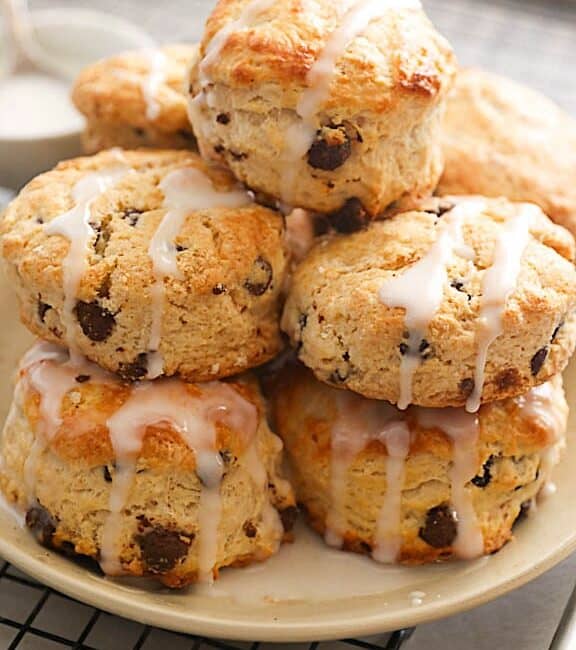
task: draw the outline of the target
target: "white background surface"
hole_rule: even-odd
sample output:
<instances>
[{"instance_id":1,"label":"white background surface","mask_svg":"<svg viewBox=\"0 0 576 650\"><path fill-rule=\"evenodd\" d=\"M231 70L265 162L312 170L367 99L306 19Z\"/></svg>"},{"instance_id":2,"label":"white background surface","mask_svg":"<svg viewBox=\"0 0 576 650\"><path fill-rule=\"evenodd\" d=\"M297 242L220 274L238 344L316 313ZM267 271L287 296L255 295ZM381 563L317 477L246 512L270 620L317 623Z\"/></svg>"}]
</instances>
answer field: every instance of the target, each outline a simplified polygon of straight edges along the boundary
<instances>
[{"instance_id":1,"label":"white background surface","mask_svg":"<svg viewBox=\"0 0 576 650\"><path fill-rule=\"evenodd\" d=\"M547 93L576 116L576 3L565 1L538 2L534 0L430 0L425 3L433 19L453 43L462 63L481 65L523 81ZM572 557L541 578L514 593L470 612L436 623L420 626L405 647L410 650L544 650L548 647L576 577L576 557ZM169 0L149 2L142 0L57 0L31 0L32 7L83 5L112 11L142 24L162 41L185 41L197 38L209 4L192 0ZM88 640L95 646L113 650L131 647L138 636L139 626L102 616ZM52 628L69 628L88 615L88 609L52 598L48 622ZM35 604L37 596L12 587L13 592L7 594L0 585L0 615L25 616L15 611L28 609ZM141 647L145 649L164 647L171 650L190 647L190 642L156 630ZM29 637L17 647L38 649L64 647ZM14 636L13 631L0 625L0 647L7 647ZM324 643L321 648L335 650L340 645Z\"/></svg>"}]
</instances>

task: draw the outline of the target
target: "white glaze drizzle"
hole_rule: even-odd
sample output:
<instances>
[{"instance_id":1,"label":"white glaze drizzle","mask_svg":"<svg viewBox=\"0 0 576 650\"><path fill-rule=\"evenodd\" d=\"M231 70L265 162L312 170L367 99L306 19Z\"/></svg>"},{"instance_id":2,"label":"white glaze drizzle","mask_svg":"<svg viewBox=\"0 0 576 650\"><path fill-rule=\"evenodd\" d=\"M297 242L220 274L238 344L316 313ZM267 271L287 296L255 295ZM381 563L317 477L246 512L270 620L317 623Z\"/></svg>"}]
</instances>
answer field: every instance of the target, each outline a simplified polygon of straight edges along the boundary
<instances>
[{"instance_id":1,"label":"white glaze drizzle","mask_svg":"<svg viewBox=\"0 0 576 650\"><path fill-rule=\"evenodd\" d=\"M544 477L545 481L540 496L548 497L556 493L556 486L550 477L553 469L560 461L561 453L565 445L565 434L569 408L563 393L559 386L552 380L532 389L526 395L516 398L522 417L539 425L547 432L549 445L541 454L540 472Z\"/></svg>"},{"instance_id":2,"label":"white glaze drizzle","mask_svg":"<svg viewBox=\"0 0 576 650\"><path fill-rule=\"evenodd\" d=\"M146 118L150 121L156 120L160 114L160 104L158 98L159 90L166 77L166 71L167 59L165 54L160 49L149 49L144 52L149 61L149 72L144 79L141 86L142 92L146 105Z\"/></svg>"},{"instance_id":3,"label":"white glaze drizzle","mask_svg":"<svg viewBox=\"0 0 576 650\"><path fill-rule=\"evenodd\" d=\"M163 206L166 212L151 240L148 251L152 262L155 281L151 289L152 319L148 348L148 379L155 379L163 373L164 362L159 349L161 340L163 315L165 299L165 282L166 278L183 279L177 263L177 251L175 241L188 215L194 211L217 208L240 208L249 204L252 200L248 192L238 189L222 192L214 187L210 178L199 169L194 167L187 167L172 171L162 179L159 187L164 194Z\"/></svg>"},{"instance_id":4,"label":"white glaze drizzle","mask_svg":"<svg viewBox=\"0 0 576 650\"><path fill-rule=\"evenodd\" d=\"M52 441L62 425L63 421L61 416L62 404L65 396L79 386L75 379L80 375L90 376L91 381L104 383L116 381L113 377L95 365L78 356L72 361L66 349L51 344L42 342L35 345L25 356L20 365L20 382L26 382L40 396L38 432L30 453L25 462L24 473L27 493L30 503L35 500L35 489L37 477L37 469L40 458Z\"/></svg>"},{"instance_id":5,"label":"white glaze drizzle","mask_svg":"<svg viewBox=\"0 0 576 650\"><path fill-rule=\"evenodd\" d=\"M476 476L478 465L478 442L479 428L477 415L468 413L463 409L427 409L415 408L414 412L420 425L425 428L436 428L448 435L453 442L453 459L449 474L451 483L451 501L457 517L457 536L453 546L455 554L462 559L472 559L482 556L484 549L483 535L478 521L471 495L466 486Z\"/></svg>"},{"instance_id":6,"label":"white glaze drizzle","mask_svg":"<svg viewBox=\"0 0 576 650\"><path fill-rule=\"evenodd\" d=\"M212 38L205 48L204 56L198 65L199 92L188 104L190 118L195 129L202 129L203 120L201 115L203 106L211 106L210 86L212 82L210 68L216 61L229 38L234 32L248 28L254 25L259 15L273 6L276 0L251 0L243 9L238 18L224 25ZM207 151L202 151L203 155L208 158L213 155L212 147ZM203 131L206 137L210 138L210 130L204 127ZM202 141L198 142L202 149Z\"/></svg>"},{"instance_id":7,"label":"white glaze drizzle","mask_svg":"<svg viewBox=\"0 0 576 650\"><path fill-rule=\"evenodd\" d=\"M406 460L410 447L410 431L406 422L396 422L389 425L384 432L384 441L387 449L386 468L386 491L383 504L378 518L373 553L373 558L382 563L394 563L398 557L402 544L401 523L402 489L404 485Z\"/></svg>"},{"instance_id":8,"label":"white glaze drizzle","mask_svg":"<svg viewBox=\"0 0 576 650\"><path fill-rule=\"evenodd\" d=\"M474 381L474 389L467 401L466 408L469 412L475 412L480 407L485 377L485 371L489 348L502 332L502 320L507 301L516 288L523 255L530 240L530 228L539 209L535 206L528 204L522 204L518 212L507 220L495 245L492 265L485 271L482 283L482 292L477 337L477 354Z\"/></svg>"},{"instance_id":9,"label":"white glaze drizzle","mask_svg":"<svg viewBox=\"0 0 576 650\"><path fill-rule=\"evenodd\" d=\"M122 180L130 169L121 153L114 151L118 163L102 170L86 174L72 188L72 197L75 203L70 210L51 220L43 229L49 235L61 235L69 240L69 250L62 263L64 302L61 320L65 330L66 342L74 356L76 349L73 333L76 325L74 310L81 280L88 267L88 259L91 252L90 245L96 234L90 223L92 206L95 201Z\"/></svg>"},{"instance_id":10,"label":"white glaze drizzle","mask_svg":"<svg viewBox=\"0 0 576 650\"><path fill-rule=\"evenodd\" d=\"M421 7L419 0L352 0L347 6L340 25L330 34L322 51L307 74L306 79L307 88L303 91L297 104L296 111L299 120L287 129L283 157L282 199L290 202L297 175L297 165L306 154L313 143L319 126L318 114L322 106L330 97L331 84L336 75L338 62L352 41L363 33L372 21L392 9L417 9Z\"/></svg>"},{"instance_id":11,"label":"white glaze drizzle","mask_svg":"<svg viewBox=\"0 0 576 650\"><path fill-rule=\"evenodd\" d=\"M409 334L406 344L409 350L401 357L400 370L400 391L397 407L403 410L408 407L412 400L412 385L414 373L422 362L419 348L426 335L430 323L441 305L448 280L448 267L455 253L467 259L473 259L474 253L465 243L463 239L462 228L465 222L479 213L485 204L482 200L464 200L443 217L437 229L437 238L425 255L404 272L386 281L379 290L379 298L389 308L401 308L405 310L405 324Z\"/></svg>"},{"instance_id":12,"label":"white glaze drizzle","mask_svg":"<svg viewBox=\"0 0 576 650\"><path fill-rule=\"evenodd\" d=\"M233 430L253 435L257 426L257 409L228 385L218 382L198 385L202 394L197 397L190 394L183 383L173 378L136 385L128 401L107 421L116 461L116 466L109 500L109 513L103 528L101 544L101 565L106 574L117 575L123 573L118 549L122 530L122 513L128 501L136 470L137 459L142 447L145 435L149 427L167 425L176 429L195 455L197 476L202 483L198 515L198 571L200 581L212 582L218 547L218 532L220 520L220 487L223 475L222 462L217 450L216 423L224 423Z\"/></svg>"},{"instance_id":13,"label":"white glaze drizzle","mask_svg":"<svg viewBox=\"0 0 576 650\"><path fill-rule=\"evenodd\" d=\"M376 527L374 558L383 562L394 562L401 546L400 521L401 494L404 478L404 464L409 450L410 432L403 419L403 414L386 402L366 399L354 394L335 390L334 397L337 408L337 415L331 431L331 449L330 482L331 505L327 515L325 540L330 546L341 547L343 540L343 533L346 529L347 521L345 499L349 471L357 455L372 441L378 441L386 446L388 456L386 461L387 479L387 487L383 505Z\"/></svg>"}]
</instances>

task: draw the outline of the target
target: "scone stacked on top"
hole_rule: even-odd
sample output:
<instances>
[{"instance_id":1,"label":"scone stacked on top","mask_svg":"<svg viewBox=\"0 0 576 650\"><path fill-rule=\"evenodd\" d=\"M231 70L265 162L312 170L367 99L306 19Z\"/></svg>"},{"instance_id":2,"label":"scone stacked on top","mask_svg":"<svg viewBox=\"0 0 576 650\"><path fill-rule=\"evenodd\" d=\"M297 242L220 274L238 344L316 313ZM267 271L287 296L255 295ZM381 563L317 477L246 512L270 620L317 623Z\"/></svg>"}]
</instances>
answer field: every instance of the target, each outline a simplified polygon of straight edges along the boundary
<instances>
[{"instance_id":1,"label":"scone stacked on top","mask_svg":"<svg viewBox=\"0 0 576 650\"><path fill-rule=\"evenodd\" d=\"M299 0L220 0L208 20L200 46L124 55L87 68L75 85L74 100L87 118L86 146L90 153L107 147L164 146L171 150L108 151L65 163L31 182L9 208L2 225L2 250L28 328L43 340L22 362L13 408L0 443L0 483L5 494L27 511L27 521L44 544L97 558L108 574L153 575L172 587L211 578L219 568L263 559L275 552L293 521L294 497L279 468L282 445L268 427L262 398L251 370L282 354L280 303L286 297L282 325L300 361L287 366L271 384L272 416L287 449L297 499L330 544L371 554L381 561L424 562L451 556L472 557L498 549L510 537L513 523L545 485L562 448L567 412L560 375L576 345L574 239L533 205L476 196L429 198L443 173L442 134L444 110L456 68L450 45L434 29L416 0L323 0L303 6ZM308 211L327 234L306 252L312 233ZM289 240L303 260L290 278ZM194 132L201 154L173 149L192 146ZM289 214L289 237L279 210Z\"/></svg>"},{"instance_id":2,"label":"scone stacked on top","mask_svg":"<svg viewBox=\"0 0 576 650\"><path fill-rule=\"evenodd\" d=\"M5 495L26 512L26 521L42 543L67 552L96 558L107 575L151 575L172 588L214 578L221 567L246 564L272 556L290 530L295 509L291 486L280 476L282 442L269 430L257 382L249 369L272 358L280 349L279 300L287 265L281 216L256 204L226 171L209 168L195 153L157 150L111 151L67 162L31 182L8 208L2 223L2 250L9 276L19 296L23 323L42 340L22 361L14 402L0 444L1 455L0 484Z\"/></svg>"},{"instance_id":3,"label":"scone stacked on top","mask_svg":"<svg viewBox=\"0 0 576 650\"><path fill-rule=\"evenodd\" d=\"M420 563L449 557L472 558L498 550L511 536L514 523L546 485L563 445L568 411L560 376L576 344L576 273L574 269L575 242L569 232L551 222L536 205L472 196L422 200L356 234L322 239L295 271L282 320L301 365L286 369L273 392L275 421L291 462L294 490L311 523L332 545L370 554L378 560Z\"/></svg>"}]
</instances>

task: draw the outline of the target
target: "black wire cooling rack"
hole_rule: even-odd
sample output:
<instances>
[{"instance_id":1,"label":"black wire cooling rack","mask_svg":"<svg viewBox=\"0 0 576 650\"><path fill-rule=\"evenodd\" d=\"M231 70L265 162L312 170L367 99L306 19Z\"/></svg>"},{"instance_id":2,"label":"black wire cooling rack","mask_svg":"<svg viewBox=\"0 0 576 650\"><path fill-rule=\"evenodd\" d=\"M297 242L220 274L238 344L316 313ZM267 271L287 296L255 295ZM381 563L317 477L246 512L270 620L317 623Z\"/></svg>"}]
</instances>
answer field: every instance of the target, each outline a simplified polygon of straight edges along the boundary
<instances>
[{"instance_id":1,"label":"black wire cooling rack","mask_svg":"<svg viewBox=\"0 0 576 650\"><path fill-rule=\"evenodd\" d=\"M576 2L569 0L540 1L536 0L423 0L434 22L452 41L462 63L487 67L527 83L551 96L576 116L576 83L570 80L576 67ZM33 580L0 559L0 650L56 650L63 648L90 650L155 650L160 647L169 650L266 650L270 644L230 642L173 633L119 618L97 610L56 592ZM197 38L203 17L214 0L171 0L167 3L142 0L31 0L32 8L55 6L84 6L110 11L139 22L162 40L176 42ZM344 650L356 647L365 650L400 650L415 630L409 629L371 639L349 639L334 643L314 643L283 646L305 650ZM550 650L576 650L575 595L569 603Z\"/></svg>"}]
</instances>

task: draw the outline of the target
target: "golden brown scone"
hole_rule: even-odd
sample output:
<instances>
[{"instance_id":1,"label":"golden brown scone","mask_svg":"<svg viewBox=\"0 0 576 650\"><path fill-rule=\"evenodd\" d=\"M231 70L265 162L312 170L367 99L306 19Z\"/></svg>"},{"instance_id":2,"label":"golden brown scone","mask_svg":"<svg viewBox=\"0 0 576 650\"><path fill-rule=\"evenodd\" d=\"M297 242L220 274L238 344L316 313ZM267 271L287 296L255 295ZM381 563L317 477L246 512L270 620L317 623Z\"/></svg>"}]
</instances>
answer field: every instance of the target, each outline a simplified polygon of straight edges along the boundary
<instances>
[{"instance_id":1,"label":"golden brown scone","mask_svg":"<svg viewBox=\"0 0 576 650\"><path fill-rule=\"evenodd\" d=\"M545 484L562 448L568 410L559 376L523 397L483 405L476 418L460 409L422 409L414 406L404 413L388 404L329 387L317 381L309 371L294 365L276 386L272 401L276 429L284 440L297 500L303 507L312 526L332 544L357 552L373 554L378 560L418 564L456 556L468 558L497 551L512 537L512 526ZM398 446L404 436L402 453L389 444Z\"/></svg>"},{"instance_id":2,"label":"golden brown scone","mask_svg":"<svg viewBox=\"0 0 576 650\"><path fill-rule=\"evenodd\" d=\"M535 202L554 220L576 235L576 121L543 95L511 80L479 69L464 69L459 72L454 88L449 96L443 130L442 141L446 165L438 190L440 194L482 194L486 196L504 196L512 200Z\"/></svg>"},{"instance_id":3,"label":"golden brown scone","mask_svg":"<svg viewBox=\"0 0 576 650\"><path fill-rule=\"evenodd\" d=\"M263 403L255 380L247 375L228 382L193 385L174 379L126 385L91 364L72 365L65 350L45 343L33 350L24 361L13 407L0 442L1 456L0 485L6 497L26 513L26 522L43 545L97 559L106 573L114 575L151 576L170 587L182 587L198 580L217 576L220 567L244 565L273 556L292 526L295 510L291 487L280 475L282 443L268 428ZM218 461L216 474L209 463ZM127 492L121 485L128 480Z\"/></svg>"},{"instance_id":4,"label":"golden brown scone","mask_svg":"<svg viewBox=\"0 0 576 650\"><path fill-rule=\"evenodd\" d=\"M282 322L299 356L319 379L376 399L385 399L404 408L409 403L432 407L459 406L477 407L479 403L520 395L563 370L576 344L576 279L573 237L564 229L552 223L536 206L480 197L453 197L449 200L431 199L421 203L420 208L374 223L362 232L322 240L295 271ZM481 362L483 349L487 354L486 363ZM487 336L491 331L495 338L490 342Z\"/></svg>"},{"instance_id":5,"label":"golden brown scone","mask_svg":"<svg viewBox=\"0 0 576 650\"><path fill-rule=\"evenodd\" d=\"M187 115L184 87L187 68L197 49L197 45L170 45L156 50L142 50L124 53L98 62L84 69L75 82L72 97L77 108L85 116L87 123L83 138L85 153L93 153L114 147L130 149L142 147L181 149L196 149L196 142Z\"/></svg>"},{"instance_id":6,"label":"golden brown scone","mask_svg":"<svg viewBox=\"0 0 576 650\"><path fill-rule=\"evenodd\" d=\"M70 346L106 369L130 379L179 374L194 382L230 376L274 357L284 347L279 332L279 301L287 266L283 240L284 230L282 216L252 202L251 196L238 186L227 171L210 168L193 152L139 150L135 152L102 152L94 157L71 160L32 181L11 204L0 227L2 251L20 300L23 323L42 339Z\"/></svg>"},{"instance_id":7,"label":"golden brown scone","mask_svg":"<svg viewBox=\"0 0 576 650\"><path fill-rule=\"evenodd\" d=\"M190 116L203 155L224 163L247 185L296 207L333 214L349 230L368 214L375 215L404 194L425 195L431 191L440 175L442 165L439 130L445 97L455 70L454 56L448 42L436 32L417 2L369 3L322 0L305 5L299 0L276 1L220 0L207 22L200 49L190 70Z\"/></svg>"}]
</instances>

